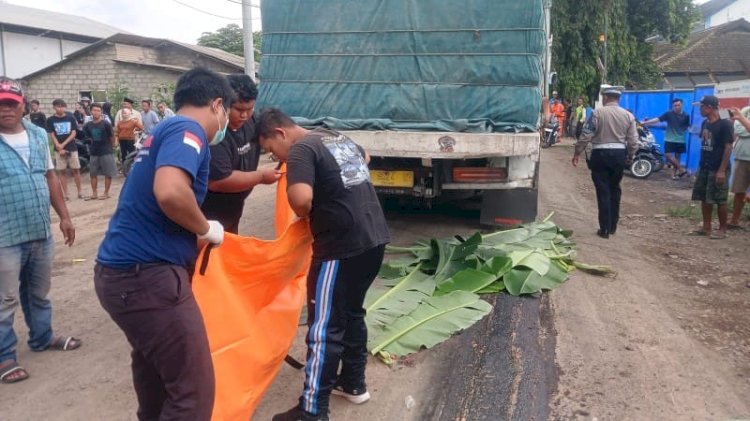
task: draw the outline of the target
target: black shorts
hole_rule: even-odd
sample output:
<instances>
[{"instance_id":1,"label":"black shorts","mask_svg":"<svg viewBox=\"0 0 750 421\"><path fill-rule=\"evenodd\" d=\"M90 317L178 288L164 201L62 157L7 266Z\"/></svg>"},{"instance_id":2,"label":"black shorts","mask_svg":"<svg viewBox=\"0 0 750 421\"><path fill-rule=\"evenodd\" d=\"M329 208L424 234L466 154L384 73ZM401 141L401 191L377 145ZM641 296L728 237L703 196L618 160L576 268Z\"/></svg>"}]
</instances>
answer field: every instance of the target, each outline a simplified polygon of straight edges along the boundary
<instances>
[{"instance_id":1,"label":"black shorts","mask_svg":"<svg viewBox=\"0 0 750 421\"><path fill-rule=\"evenodd\" d=\"M669 142L665 142L665 153L685 153L686 151L686 145L683 143Z\"/></svg>"}]
</instances>

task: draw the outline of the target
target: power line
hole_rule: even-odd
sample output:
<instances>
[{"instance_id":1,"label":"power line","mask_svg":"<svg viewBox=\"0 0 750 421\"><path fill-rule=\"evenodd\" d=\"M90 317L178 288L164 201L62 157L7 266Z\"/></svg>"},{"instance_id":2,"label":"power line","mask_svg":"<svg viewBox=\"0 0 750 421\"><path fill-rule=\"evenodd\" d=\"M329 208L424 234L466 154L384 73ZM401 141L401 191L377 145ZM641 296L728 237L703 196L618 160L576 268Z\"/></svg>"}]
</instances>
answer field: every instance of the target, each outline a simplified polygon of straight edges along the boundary
<instances>
[{"instance_id":1,"label":"power line","mask_svg":"<svg viewBox=\"0 0 750 421\"><path fill-rule=\"evenodd\" d=\"M201 9L196 7L189 4L184 3L178 0L171 0L174 2L183 6L191 9L195 11L219 18L229 20L238 20L236 21L243 20L240 18L236 18L219 15Z\"/></svg>"}]
</instances>

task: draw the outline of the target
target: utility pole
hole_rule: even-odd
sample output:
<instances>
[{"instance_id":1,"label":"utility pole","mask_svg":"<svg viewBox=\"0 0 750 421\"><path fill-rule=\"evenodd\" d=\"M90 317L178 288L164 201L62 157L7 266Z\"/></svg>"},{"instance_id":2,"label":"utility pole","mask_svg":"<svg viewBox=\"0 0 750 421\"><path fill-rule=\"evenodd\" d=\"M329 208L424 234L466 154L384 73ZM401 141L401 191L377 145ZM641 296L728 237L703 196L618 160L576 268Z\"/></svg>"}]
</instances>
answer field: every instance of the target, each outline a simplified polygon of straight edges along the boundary
<instances>
[{"instance_id":1,"label":"utility pole","mask_svg":"<svg viewBox=\"0 0 750 421\"><path fill-rule=\"evenodd\" d=\"M607 83L608 71L608 25L609 17L607 12L605 8L605 19L604 54L604 70L603 79L604 83Z\"/></svg>"},{"instance_id":2,"label":"utility pole","mask_svg":"<svg viewBox=\"0 0 750 421\"><path fill-rule=\"evenodd\" d=\"M605 16L604 29L604 41L603 45L604 53L604 60L603 83L608 83L607 78L608 80L608 32L609 14L609 10L610 0L604 0L604 12Z\"/></svg>"},{"instance_id":3,"label":"utility pole","mask_svg":"<svg viewBox=\"0 0 750 421\"><path fill-rule=\"evenodd\" d=\"M551 33L551 14L552 0L547 0L544 2L545 24L546 47L545 54L545 80L543 86L544 87L543 96L549 96L549 88L551 71L552 51L553 37Z\"/></svg>"},{"instance_id":4,"label":"utility pole","mask_svg":"<svg viewBox=\"0 0 750 421\"><path fill-rule=\"evenodd\" d=\"M242 0L243 37L243 41L245 65L245 73L250 76L253 81L255 81L255 70L254 47L253 40L252 17L252 7L251 0Z\"/></svg>"}]
</instances>

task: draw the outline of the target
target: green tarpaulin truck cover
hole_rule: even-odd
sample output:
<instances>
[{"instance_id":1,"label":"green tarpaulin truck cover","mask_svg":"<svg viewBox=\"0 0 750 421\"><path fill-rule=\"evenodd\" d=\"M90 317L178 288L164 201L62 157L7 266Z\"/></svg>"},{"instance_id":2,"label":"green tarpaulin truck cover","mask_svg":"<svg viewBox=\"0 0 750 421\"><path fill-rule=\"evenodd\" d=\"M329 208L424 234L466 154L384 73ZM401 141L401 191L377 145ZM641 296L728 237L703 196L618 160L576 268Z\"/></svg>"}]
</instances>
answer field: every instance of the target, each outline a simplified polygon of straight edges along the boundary
<instances>
[{"instance_id":1,"label":"green tarpaulin truck cover","mask_svg":"<svg viewBox=\"0 0 750 421\"><path fill-rule=\"evenodd\" d=\"M259 105L279 107L305 125L321 125L344 130L397 130L491 132L535 131L539 117L545 44L543 0L263 0L261 4L263 34Z\"/></svg>"}]
</instances>

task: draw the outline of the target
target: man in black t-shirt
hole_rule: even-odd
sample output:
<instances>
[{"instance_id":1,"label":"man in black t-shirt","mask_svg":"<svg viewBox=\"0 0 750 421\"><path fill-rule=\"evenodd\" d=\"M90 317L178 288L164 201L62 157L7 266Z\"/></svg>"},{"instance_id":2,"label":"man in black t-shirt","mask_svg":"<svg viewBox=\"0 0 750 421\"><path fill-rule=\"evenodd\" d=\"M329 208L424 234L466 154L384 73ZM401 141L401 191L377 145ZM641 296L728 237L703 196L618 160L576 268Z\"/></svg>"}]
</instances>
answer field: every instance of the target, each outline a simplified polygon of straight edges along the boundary
<instances>
[{"instance_id":1,"label":"man in black t-shirt","mask_svg":"<svg viewBox=\"0 0 750 421\"><path fill-rule=\"evenodd\" d=\"M321 128L308 130L301 127L278 109L267 109L260 114L257 127L261 146L270 151L288 166L288 183L287 194L291 207L299 217L310 217L313 240L313 258L307 281L308 322L309 326L306 379L299 405L286 412L273 417L273 421L328 420L329 397L331 393L342 396L354 404L364 403L370 396L366 389L365 378L367 330L364 320L363 302L365 294L375 278L383 259L385 245L390 241L388 228L367 167L369 158L364 150L345 135L335 131ZM342 367L340 376L338 369L341 361Z\"/></svg>"},{"instance_id":2,"label":"man in black t-shirt","mask_svg":"<svg viewBox=\"0 0 750 421\"><path fill-rule=\"evenodd\" d=\"M704 96L699 103L701 115L707 119L702 123L701 134L701 148L700 169L696 179L692 195L692 200L701 201L703 222L702 230L693 231L694 235L709 236L713 239L722 239L726 237L728 214L727 204L728 196L728 181L730 170L729 162L732 151L732 146L734 139L734 129L732 121L719 118L719 99L714 96ZM712 220L713 204L718 206L719 232L712 235Z\"/></svg>"},{"instance_id":3,"label":"man in black t-shirt","mask_svg":"<svg viewBox=\"0 0 750 421\"><path fill-rule=\"evenodd\" d=\"M31 109L28 117L31 122L37 126L46 129L46 115L39 110L40 104L38 100L35 99L30 101Z\"/></svg>"},{"instance_id":4,"label":"man in black t-shirt","mask_svg":"<svg viewBox=\"0 0 750 421\"><path fill-rule=\"evenodd\" d=\"M109 198L109 194L112 178L117 175L117 169L113 153L113 147L117 144L114 139L114 131L112 125L103 118L102 107L98 104L93 104L90 109L92 116L92 120L86 123L83 128L83 136L86 141L90 142L90 161L89 166L92 191L92 195L90 199L100 199L105 200ZM105 181L104 193L103 196L98 196L98 176L103 174Z\"/></svg>"},{"instance_id":5,"label":"man in black t-shirt","mask_svg":"<svg viewBox=\"0 0 750 421\"><path fill-rule=\"evenodd\" d=\"M47 119L46 128L55 146L55 160L56 168L59 173L60 179L63 189L65 199L69 200L67 181L65 173L66 169L70 168L76 186L79 200L83 198L81 192L80 169L80 162L75 141L78 122L71 113L66 112L66 104L64 100L56 98L53 102L53 107L56 113Z\"/></svg>"},{"instance_id":6,"label":"man in black t-shirt","mask_svg":"<svg viewBox=\"0 0 750 421\"><path fill-rule=\"evenodd\" d=\"M208 193L202 206L202 210L207 219L219 221L224 227L225 231L237 234L240 220L242 215L245 201L254 187L259 184L274 184L280 176L278 171L272 168L257 170L260 156L260 149L255 131L255 120L253 115L257 94L257 87L249 76L242 74L232 74L228 79L237 96L229 111L229 126L223 143L210 147L211 158L208 189Z\"/></svg>"}]
</instances>

